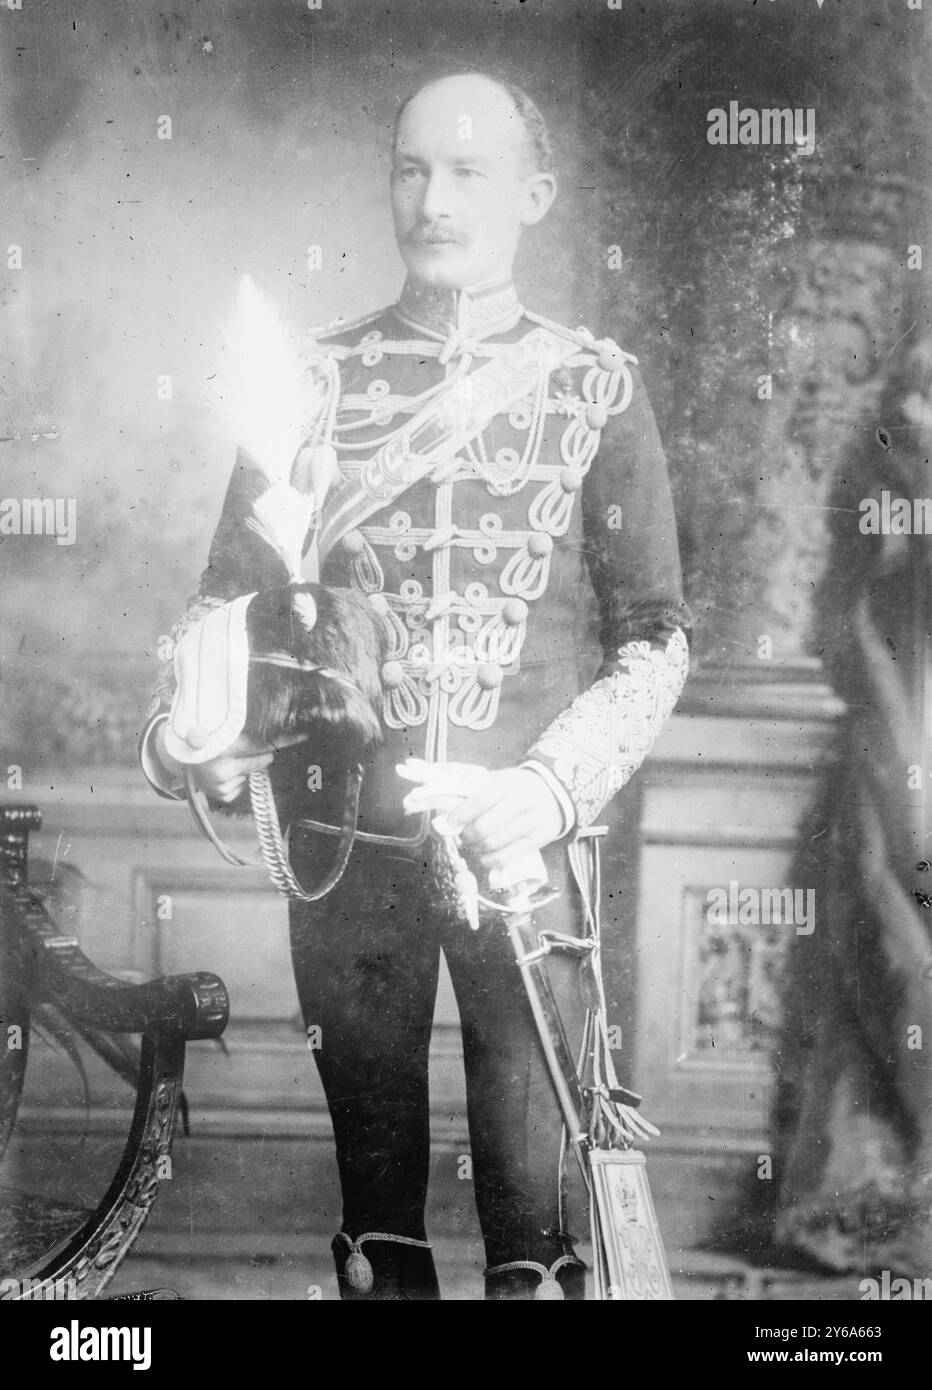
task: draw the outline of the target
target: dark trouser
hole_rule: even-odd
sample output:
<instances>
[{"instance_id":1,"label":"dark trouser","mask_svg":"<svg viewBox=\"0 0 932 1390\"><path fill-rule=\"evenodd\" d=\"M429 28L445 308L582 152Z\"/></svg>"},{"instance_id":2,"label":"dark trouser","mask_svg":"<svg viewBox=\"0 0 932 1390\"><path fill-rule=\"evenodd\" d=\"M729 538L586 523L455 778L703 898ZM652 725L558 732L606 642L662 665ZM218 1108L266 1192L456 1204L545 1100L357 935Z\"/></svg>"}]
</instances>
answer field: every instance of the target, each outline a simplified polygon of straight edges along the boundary
<instances>
[{"instance_id":1,"label":"dark trouser","mask_svg":"<svg viewBox=\"0 0 932 1390\"><path fill-rule=\"evenodd\" d=\"M343 1231L353 1240L368 1232L381 1232L423 1241L429 1158L428 1055L441 949L447 961L461 1017L474 1188L489 1267L524 1259L549 1267L570 1249L559 1231L558 1168L561 1120L508 934L500 918L484 916L479 931L472 931L438 887L426 847L421 852L357 844L343 880L324 901L291 906L292 955L304 1022L322 1029L315 1055L334 1127L343 1198ZM372 1241L364 1248L386 1297L437 1297L430 1251ZM538 926L579 933L578 898L567 871L565 851L557 847L547 865L561 898L538 914ZM550 975L575 1047L583 1010L572 963L551 957ZM540 1274L516 1271L486 1278L489 1297L532 1297ZM569 1295L579 1295L579 1272L565 1265L559 1276ZM299 876L310 875L312 863L297 844L292 855Z\"/></svg>"}]
</instances>

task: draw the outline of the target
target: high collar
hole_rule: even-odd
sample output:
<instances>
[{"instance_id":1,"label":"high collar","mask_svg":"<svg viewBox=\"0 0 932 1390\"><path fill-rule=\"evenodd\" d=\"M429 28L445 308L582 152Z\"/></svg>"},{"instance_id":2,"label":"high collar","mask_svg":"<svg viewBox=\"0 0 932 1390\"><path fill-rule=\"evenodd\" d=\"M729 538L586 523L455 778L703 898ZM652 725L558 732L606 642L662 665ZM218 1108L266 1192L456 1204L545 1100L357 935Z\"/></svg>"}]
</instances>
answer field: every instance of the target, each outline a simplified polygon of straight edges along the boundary
<instances>
[{"instance_id":1,"label":"high collar","mask_svg":"<svg viewBox=\"0 0 932 1390\"><path fill-rule=\"evenodd\" d=\"M427 285L409 278L406 282L395 310L408 326L445 340L455 333L471 339L481 339L511 327L519 320L523 311L513 283L510 278L456 290Z\"/></svg>"}]
</instances>

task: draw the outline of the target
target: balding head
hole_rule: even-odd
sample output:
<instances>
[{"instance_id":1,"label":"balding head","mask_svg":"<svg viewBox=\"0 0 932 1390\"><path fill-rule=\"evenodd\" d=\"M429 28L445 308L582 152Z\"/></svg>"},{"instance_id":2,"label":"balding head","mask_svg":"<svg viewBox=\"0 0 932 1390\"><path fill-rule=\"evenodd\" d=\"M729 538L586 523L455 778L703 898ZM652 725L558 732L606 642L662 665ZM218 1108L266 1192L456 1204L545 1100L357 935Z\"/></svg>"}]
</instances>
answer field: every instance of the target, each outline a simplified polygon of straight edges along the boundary
<instances>
[{"instance_id":1,"label":"balding head","mask_svg":"<svg viewBox=\"0 0 932 1390\"><path fill-rule=\"evenodd\" d=\"M392 201L398 245L411 275L428 283L459 288L508 275L521 229L540 220L548 210L555 191L549 142L542 116L527 96L480 73L464 73L430 82L404 104L397 120L393 157Z\"/></svg>"},{"instance_id":2,"label":"balding head","mask_svg":"<svg viewBox=\"0 0 932 1390\"><path fill-rule=\"evenodd\" d=\"M395 139L405 113L411 105L424 95L446 84L465 110L478 99L493 94L493 101L503 96L511 108L507 120L512 121L511 111L517 114L523 125L523 155L527 172L538 172L554 175L556 171L550 136L545 119L534 101L519 87L478 72L469 72L433 79L402 102L395 120Z\"/></svg>"}]
</instances>

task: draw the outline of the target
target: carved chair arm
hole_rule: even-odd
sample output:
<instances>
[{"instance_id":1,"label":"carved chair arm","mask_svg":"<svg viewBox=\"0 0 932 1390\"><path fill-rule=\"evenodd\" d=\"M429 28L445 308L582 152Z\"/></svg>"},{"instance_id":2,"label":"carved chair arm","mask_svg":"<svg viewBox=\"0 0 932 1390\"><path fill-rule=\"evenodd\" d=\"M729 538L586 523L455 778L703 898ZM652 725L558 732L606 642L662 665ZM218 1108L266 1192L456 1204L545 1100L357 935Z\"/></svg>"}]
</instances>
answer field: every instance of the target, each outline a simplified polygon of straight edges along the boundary
<instances>
[{"instance_id":1,"label":"carved chair arm","mask_svg":"<svg viewBox=\"0 0 932 1390\"><path fill-rule=\"evenodd\" d=\"M228 1022L229 1002L224 984L216 975L204 972L164 977L142 984L130 984L104 972L85 956L74 934L62 931L49 908L46 895L22 883L12 887L0 887L0 916L3 922L32 996L53 1003L73 1022L112 1032L171 1034L189 1040L219 1037Z\"/></svg>"},{"instance_id":2,"label":"carved chair arm","mask_svg":"<svg viewBox=\"0 0 932 1390\"><path fill-rule=\"evenodd\" d=\"M27 880L28 833L42 824L39 812L30 806L0 806L0 1010L21 1023L22 1049L0 1053L0 1155L14 1120L22 1088L28 1039L30 1006L38 1002L52 1003L100 1054L126 1076L120 1056L109 1057L106 1033L141 1033L142 1038L133 1121L121 1162L102 1201L74 1234L19 1273L18 1293L0 1292L0 1298L62 1297L91 1298L100 1296L144 1223L166 1171L183 1078L186 1041L219 1037L228 1022L229 1003L225 985L216 975L201 972L156 979L144 984L128 984L99 969L83 954L75 936L57 919L56 894L30 885ZM121 1052L114 1040L108 1046Z\"/></svg>"}]
</instances>

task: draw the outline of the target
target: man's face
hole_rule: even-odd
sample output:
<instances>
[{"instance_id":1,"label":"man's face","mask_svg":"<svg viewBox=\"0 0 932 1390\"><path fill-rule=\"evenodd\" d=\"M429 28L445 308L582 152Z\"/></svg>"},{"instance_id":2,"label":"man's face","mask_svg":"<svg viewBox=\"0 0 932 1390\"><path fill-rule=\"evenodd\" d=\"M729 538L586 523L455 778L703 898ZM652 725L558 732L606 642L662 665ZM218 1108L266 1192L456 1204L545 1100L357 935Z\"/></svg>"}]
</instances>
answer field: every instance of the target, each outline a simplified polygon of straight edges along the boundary
<instances>
[{"instance_id":1,"label":"man's face","mask_svg":"<svg viewBox=\"0 0 932 1390\"><path fill-rule=\"evenodd\" d=\"M509 275L522 227L537 221L546 213L554 194L553 179L533 171L529 158L524 123L505 92L481 77L448 78L416 95L404 111L396 134L391 189L396 242L410 275L421 282L455 290Z\"/></svg>"}]
</instances>

